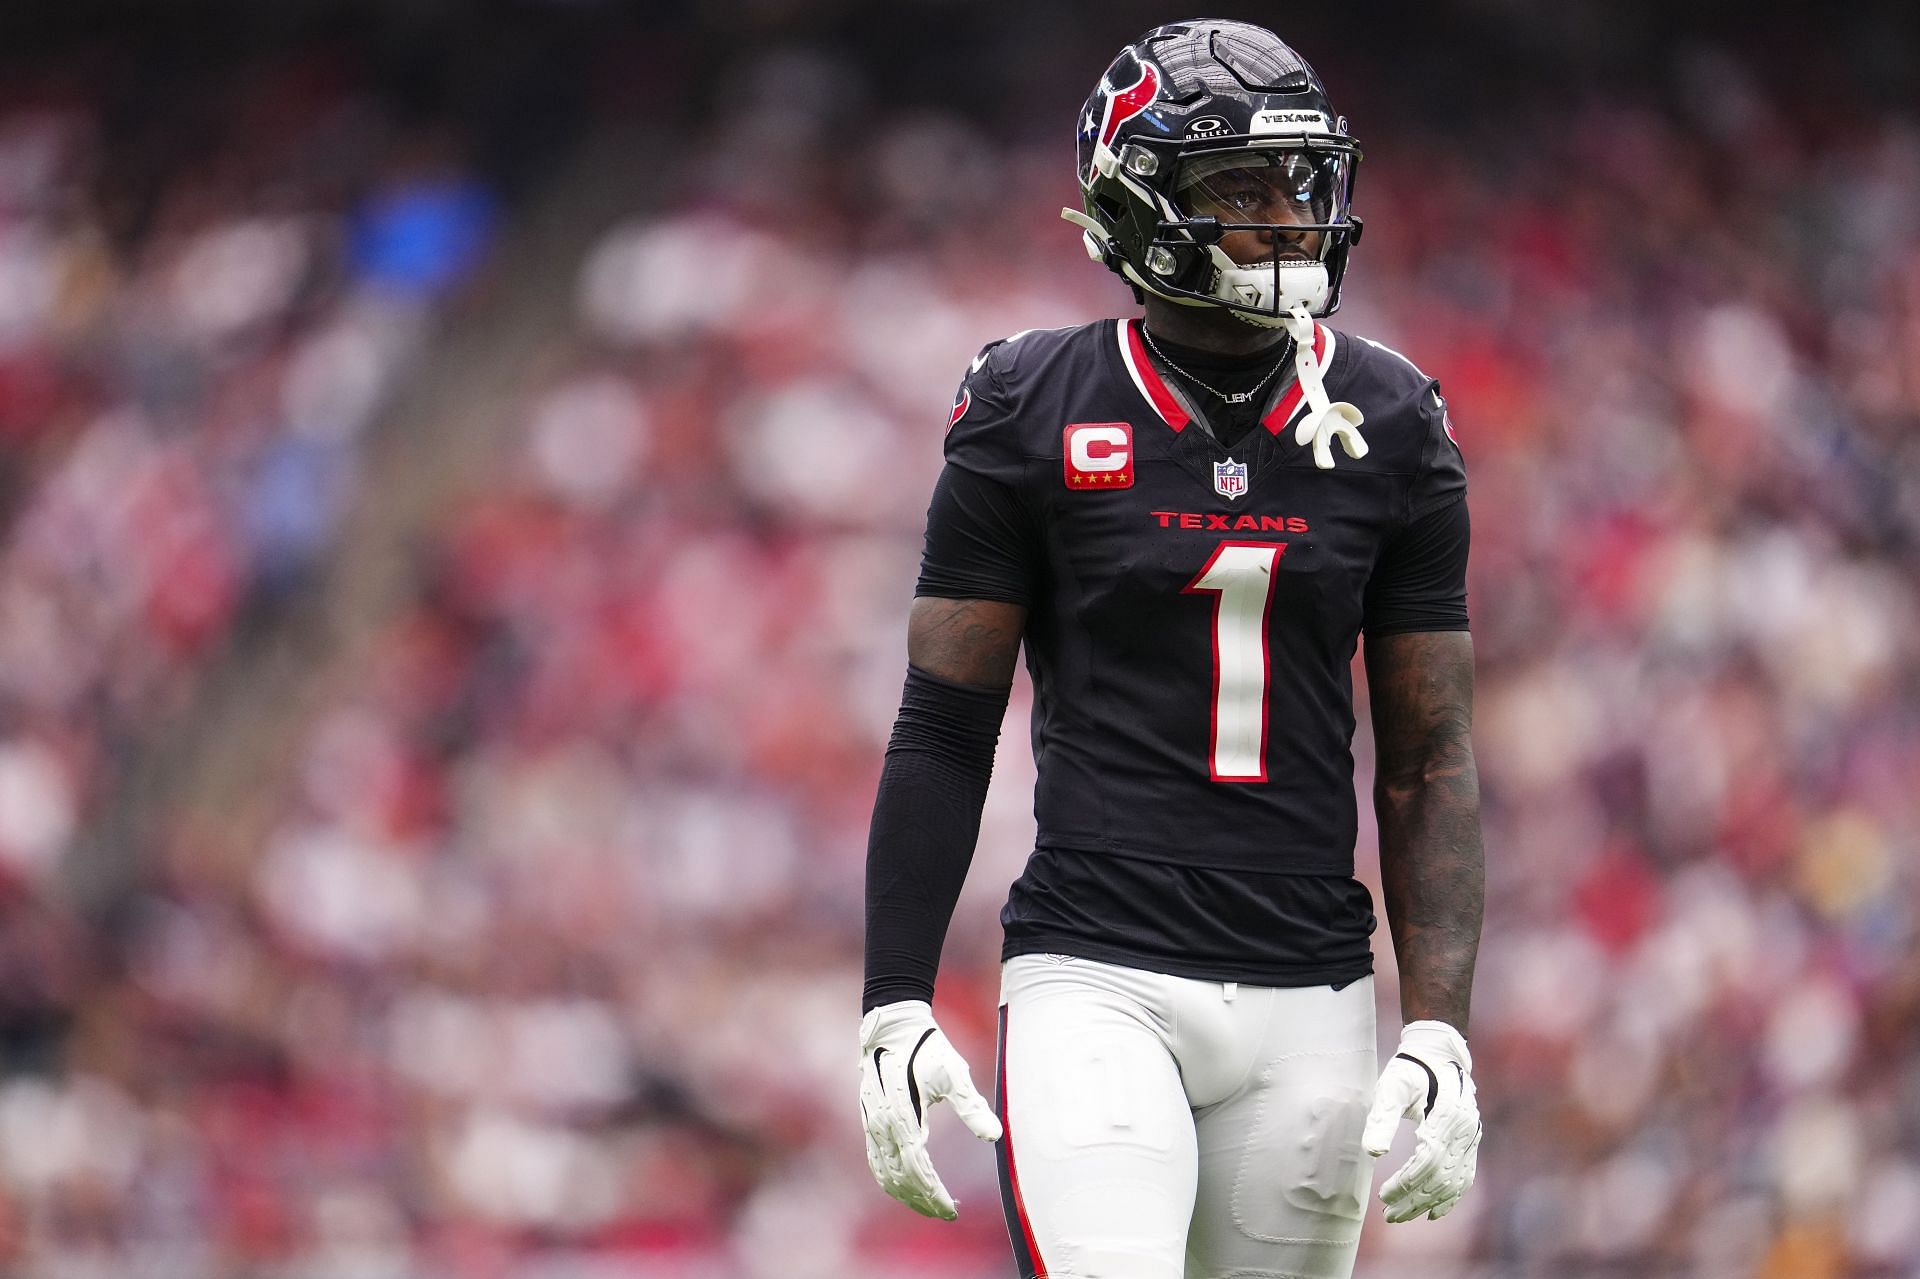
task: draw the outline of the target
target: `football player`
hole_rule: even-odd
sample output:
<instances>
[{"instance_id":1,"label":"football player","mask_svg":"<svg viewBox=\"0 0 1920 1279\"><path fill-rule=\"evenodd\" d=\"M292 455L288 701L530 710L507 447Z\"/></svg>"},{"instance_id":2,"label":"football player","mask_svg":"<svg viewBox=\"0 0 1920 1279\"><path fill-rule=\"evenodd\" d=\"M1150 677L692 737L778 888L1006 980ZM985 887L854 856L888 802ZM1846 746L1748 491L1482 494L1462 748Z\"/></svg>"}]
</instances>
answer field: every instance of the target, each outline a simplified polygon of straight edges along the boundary
<instances>
[{"instance_id":1,"label":"football player","mask_svg":"<svg viewBox=\"0 0 1920 1279\"><path fill-rule=\"evenodd\" d=\"M1144 315L991 342L969 367L954 402L909 626L909 672L871 822L860 1097L872 1173L889 1193L931 1217L957 1210L926 1155L929 1108L945 1099L973 1134L997 1142L1003 1204L1021 1274L1059 1279L1350 1275L1374 1165L1404 1117L1417 1124L1414 1154L1380 1189L1388 1222L1447 1214L1473 1181L1480 1127L1465 1031L1484 898L1465 575L1469 536L1463 464L1437 383L1396 351L1327 327L1361 223L1350 211L1359 148L1311 67L1271 32L1235 21L1191 21L1157 28L1120 52L1078 122L1079 225L1088 252L1131 284ZM1006 903L996 1105L990 1107L930 1013L938 955L971 856L1016 655L1023 644L1034 687L1037 845ZM1363 635L1377 754L1374 800L1405 1027L1389 1065L1377 1071L1369 893L1352 875L1357 824L1350 661Z\"/></svg>"}]
</instances>

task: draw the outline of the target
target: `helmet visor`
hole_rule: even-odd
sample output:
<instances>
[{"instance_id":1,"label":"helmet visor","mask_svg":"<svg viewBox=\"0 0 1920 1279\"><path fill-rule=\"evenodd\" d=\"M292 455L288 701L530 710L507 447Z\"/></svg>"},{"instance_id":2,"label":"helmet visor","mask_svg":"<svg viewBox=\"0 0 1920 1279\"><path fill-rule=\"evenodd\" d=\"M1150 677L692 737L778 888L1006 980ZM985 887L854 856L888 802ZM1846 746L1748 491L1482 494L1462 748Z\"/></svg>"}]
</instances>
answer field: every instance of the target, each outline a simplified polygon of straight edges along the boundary
<instances>
[{"instance_id":1,"label":"helmet visor","mask_svg":"<svg viewBox=\"0 0 1920 1279\"><path fill-rule=\"evenodd\" d=\"M1183 159L1173 182L1173 203L1185 218L1214 218L1222 224L1338 228L1348 222L1353 165L1349 151L1306 147L1273 147L1198 154Z\"/></svg>"}]
</instances>

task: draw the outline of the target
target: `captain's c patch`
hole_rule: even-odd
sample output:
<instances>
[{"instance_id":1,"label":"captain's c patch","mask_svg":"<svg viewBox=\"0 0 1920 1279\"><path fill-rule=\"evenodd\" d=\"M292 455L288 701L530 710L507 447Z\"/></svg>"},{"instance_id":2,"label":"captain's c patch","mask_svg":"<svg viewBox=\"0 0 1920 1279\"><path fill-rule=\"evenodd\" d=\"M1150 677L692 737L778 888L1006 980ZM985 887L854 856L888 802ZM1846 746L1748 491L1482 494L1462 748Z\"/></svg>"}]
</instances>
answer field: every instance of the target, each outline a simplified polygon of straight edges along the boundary
<instances>
[{"instance_id":1,"label":"captain's c patch","mask_svg":"<svg viewBox=\"0 0 1920 1279\"><path fill-rule=\"evenodd\" d=\"M1063 465L1065 486L1071 490L1121 489L1131 487L1134 481L1132 430L1128 423L1072 423L1063 430Z\"/></svg>"}]
</instances>

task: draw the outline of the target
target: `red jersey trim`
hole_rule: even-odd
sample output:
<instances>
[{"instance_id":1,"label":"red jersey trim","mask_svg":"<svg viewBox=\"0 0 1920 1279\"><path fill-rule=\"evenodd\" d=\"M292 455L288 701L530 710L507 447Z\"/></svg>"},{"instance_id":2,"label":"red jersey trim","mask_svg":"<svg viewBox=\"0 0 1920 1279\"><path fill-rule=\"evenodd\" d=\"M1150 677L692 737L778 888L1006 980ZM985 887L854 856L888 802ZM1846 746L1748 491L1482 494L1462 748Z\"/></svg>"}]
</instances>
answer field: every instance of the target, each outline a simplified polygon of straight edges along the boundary
<instances>
[{"instance_id":1,"label":"red jersey trim","mask_svg":"<svg viewBox=\"0 0 1920 1279\"><path fill-rule=\"evenodd\" d=\"M1182 430L1192 418L1173 395L1148 358L1139 331L1139 320L1120 321L1117 334L1122 359L1136 387L1161 419L1176 432Z\"/></svg>"},{"instance_id":2,"label":"red jersey trim","mask_svg":"<svg viewBox=\"0 0 1920 1279\"><path fill-rule=\"evenodd\" d=\"M1304 389L1297 377L1262 423L1273 435L1278 435L1298 412L1304 401ZM1315 321L1314 356L1324 378L1330 366L1336 342L1333 331Z\"/></svg>"}]
</instances>

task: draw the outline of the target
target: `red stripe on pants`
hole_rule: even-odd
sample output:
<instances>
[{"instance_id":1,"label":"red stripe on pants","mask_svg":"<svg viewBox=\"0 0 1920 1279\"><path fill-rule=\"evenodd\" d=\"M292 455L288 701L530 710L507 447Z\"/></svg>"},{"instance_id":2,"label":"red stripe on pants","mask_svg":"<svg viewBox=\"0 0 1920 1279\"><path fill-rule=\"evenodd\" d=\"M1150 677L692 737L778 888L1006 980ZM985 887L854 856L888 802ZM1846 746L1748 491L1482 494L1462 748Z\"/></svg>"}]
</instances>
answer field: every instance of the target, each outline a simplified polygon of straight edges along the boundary
<instances>
[{"instance_id":1,"label":"red stripe on pants","mask_svg":"<svg viewBox=\"0 0 1920 1279\"><path fill-rule=\"evenodd\" d=\"M999 1055L997 1065L997 1107L1003 1130L999 1151L1006 1177L1008 1196L1009 1232L1017 1251L1023 1243L1026 1255L1022 1262L1031 1264L1031 1279L1047 1279L1047 1271L1036 1242L1020 1190L1014 1151L1008 1103L1007 1060L1007 1042L1009 1030L1009 1010L1003 1006L1000 1011Z\"/></svg>"}]
</instances>

